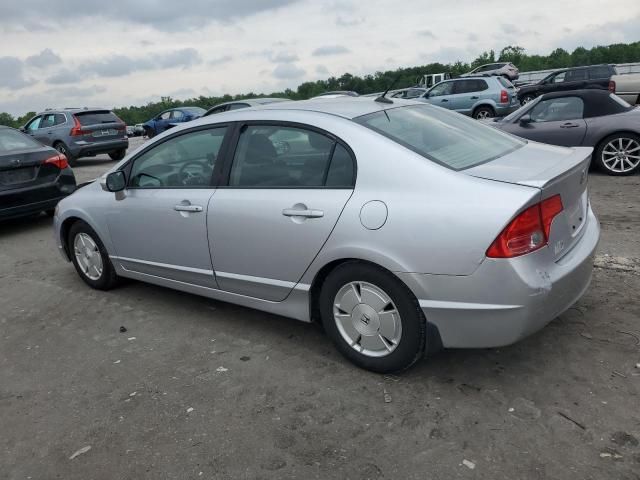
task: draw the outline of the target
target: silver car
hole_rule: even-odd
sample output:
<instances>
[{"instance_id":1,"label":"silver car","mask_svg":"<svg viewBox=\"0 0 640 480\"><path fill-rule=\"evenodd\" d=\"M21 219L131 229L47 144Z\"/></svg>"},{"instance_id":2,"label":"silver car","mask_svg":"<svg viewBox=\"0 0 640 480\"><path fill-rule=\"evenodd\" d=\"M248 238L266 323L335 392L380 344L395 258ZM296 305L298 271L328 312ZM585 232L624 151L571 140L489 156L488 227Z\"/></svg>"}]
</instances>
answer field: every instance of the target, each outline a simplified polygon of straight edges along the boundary
<instances>
[{"instance_id":1,"label":"silver car","mask_svg":"<svg viewBox=\"0 0 640 480\"><path fill-rule=\"evenodd\" d=\"M516 81L519 77L519 70L513 63L507 62L499 62L495 63L482 65L474 69L467 73L460 75L461 77L478 76L501 76L506 78L511 81Z\"/></svg>"},{"instance_id":2,"label":"silver car","mask_svg":"<svg viewBox=\"0 0 640 480\"><path fill-rule=\"evenodd\" d=\"M60 202L54 217L55 239L64 258L72 261L80 277L91 287L108 290L123 276L306 321L320 321L340 352L359 366L378 372L399 371L440 347L493 347L511 344L542 327L577 301L588 287L600 229L589 203L586 184L591 148L563 148L524 141L452 112L417 101L359 98L344 98L274 104L204 117L161 134L132 153L108 173Z\"/></svg>"}]
</instances>

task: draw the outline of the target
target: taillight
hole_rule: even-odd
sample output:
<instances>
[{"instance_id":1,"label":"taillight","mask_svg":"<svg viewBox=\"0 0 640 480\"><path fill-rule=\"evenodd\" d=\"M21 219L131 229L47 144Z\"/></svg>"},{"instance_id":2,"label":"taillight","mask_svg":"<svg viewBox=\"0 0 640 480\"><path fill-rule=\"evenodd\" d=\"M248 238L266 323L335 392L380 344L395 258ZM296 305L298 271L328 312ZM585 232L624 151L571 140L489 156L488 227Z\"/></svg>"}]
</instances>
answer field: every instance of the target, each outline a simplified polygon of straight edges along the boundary
<instances>
[{"instance_id":1,"label":"taillight","mask_svg":"<svg viewBox=\"0 0 640 480\"><path fill-rule=\"evenodd\" d=\"M530 253L541 248L547 244L553 219L564 210L560 195L556 195L526 209L513 219L495 240L486 252L487 256L493 258L511 258Z\"/></svg>"},{"instance_id":2,"label":"taillight","mask_svg":"<svg viewBox=\"0 0 640 480\"><path fill-rule=\"evenodd\" d=\"M72 136L76 136L91 135L92 133L91 131L82 129L82 126L77 118L78 117L73 116L74 124L74 128L73 126L70 132L71 137Z\"/></svg>"},{"instance_id":3,"label":"taillight","mask_svg":"<svg viewBox=\"0 0 640 480\"><path fill-rule=\"evenodd\" d=\"M505 90L501 90L500 95L500 103L508 103L509 101L508 92Z\"/></svg>"},{"instance_id":4,"label":"taillight","mask_svg":"<svg viewBox=\"0 0 640 480\"><path fill-rule=\"evenodd\" d=\"M63 154L57 154L57 155L50 157L46 159L41 163L44 165L52 165L60 169L64 169L68 167L68 162L66 156Z\"/></svg>"},{"instance_id":5,"label":"taillight","mask_svg":"<svg viewBox=\"0 0 640 480\"><path fill-rule=\"evenodd\" d=\"M615 93L616 89L616 82L612 80L610 80L608 84L608 91L612 92L610 93Z\"/></svg>"}]
</instances>

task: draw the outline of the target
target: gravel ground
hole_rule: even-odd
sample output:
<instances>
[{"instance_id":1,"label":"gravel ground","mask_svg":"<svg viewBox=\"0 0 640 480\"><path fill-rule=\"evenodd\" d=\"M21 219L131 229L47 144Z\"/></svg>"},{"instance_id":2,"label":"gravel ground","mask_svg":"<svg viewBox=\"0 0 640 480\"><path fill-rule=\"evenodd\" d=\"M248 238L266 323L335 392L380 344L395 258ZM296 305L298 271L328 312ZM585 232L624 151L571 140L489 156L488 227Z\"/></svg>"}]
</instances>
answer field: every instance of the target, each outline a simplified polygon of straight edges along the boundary
<instances>
[{"instance_id":1,"label":"gravel ground","mask_svg":"<svg viewBox=\"0 0 640 480\"><path fill-rule=\"evenodd\" d=\"M372 479L640 479L640 294L640 177L614 178L593 173L590 178L592 202L604 228L592 288L580 302L540 332L512 347L497 349L444 351L400 376L382 376L359 370L338 356L319 327L134 281L107 293L89 290L54 250L50 218L19 219L0 226L0 479L244 479L265 478ZM106 158L82 160L76 171L79 181L92 179L113 164Z\"/></svg>"}]
</instances>

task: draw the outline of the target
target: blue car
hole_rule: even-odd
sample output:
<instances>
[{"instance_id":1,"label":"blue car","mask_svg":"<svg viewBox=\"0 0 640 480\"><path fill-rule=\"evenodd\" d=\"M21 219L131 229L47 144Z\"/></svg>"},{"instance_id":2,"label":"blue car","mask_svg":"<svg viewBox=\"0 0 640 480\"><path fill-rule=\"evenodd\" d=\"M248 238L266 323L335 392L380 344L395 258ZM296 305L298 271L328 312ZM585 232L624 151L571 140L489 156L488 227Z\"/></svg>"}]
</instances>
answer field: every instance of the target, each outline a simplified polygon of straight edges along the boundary
<instances>
[{"instance_id":1,"label":"blue car","mask_svg":"<svg viewBox=\"0 0 640 480\"><path fill-rule=\"evenodd\" d=\"M206 111L205 109L197 107L179 107L177 108L169 109L164 111L152 119L143 124L145 135L151 138L180 123L187 122L203 116Z\"/></svg>"},{"instance_id":2,"label":"blue car","mask_svg":"<svg viewBox=\"0 0 640 480\"><path fill-rule=\"evenodd\" d=\"M469 77L446 80L435 85L422 96L420 100L470 116L477 119L506 116L520 107L516 89L510 81L503 77L497 76L490 77Z\"/></svg>"}]
</instances>

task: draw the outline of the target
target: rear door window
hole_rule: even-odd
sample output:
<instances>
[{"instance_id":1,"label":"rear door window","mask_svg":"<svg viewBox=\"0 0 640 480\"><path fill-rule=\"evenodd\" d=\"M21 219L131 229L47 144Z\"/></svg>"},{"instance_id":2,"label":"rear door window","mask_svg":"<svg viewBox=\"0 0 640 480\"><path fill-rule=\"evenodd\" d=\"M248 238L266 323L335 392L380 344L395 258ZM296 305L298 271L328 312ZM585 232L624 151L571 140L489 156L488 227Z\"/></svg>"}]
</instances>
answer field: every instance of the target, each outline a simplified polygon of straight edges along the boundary
<instances>
[{"instance_id":1,"label":"rear door window","mask_svg":"<svg viewBox=\"0 0 640 480\"><path fill-rule=\"evenodd\" d=\"M55 114L55 119L54 124L55 126L60 125L66 123L66 116L63 114Z\"/></svg>"},{"instance_id":2,"label":"rear door window","mask_svg":"<svg viewBox=\"0 0 640 480\"><path fill-rule=\"evenodd\" d=\"M45 114L47 115L43 115L41 123L39 128L49 128L54 126L55 124L55 114Z\"/></svg>"},{"instance_id":3,"label":"rear door window","mask_svg":"<svg viewBox=\"0 0 640 480\"><path fill-rule=\"evenodd\" d=\"M309 188L326 186L336 188L349 188L353 186L354 167L352 158L348 151L334 140L318 132L302 128L279 125L248 125L243 128L238 141L229 178L229 186L241 188Z\"/></svg>"},{"instance_id":4,"label":"rear door window","mask_svg":"<svg viewBox=\"0 0 640 480\"><path fill-rule=\"evenodd\" d=\"M588 69L588 74L590 79L605 79L610 77L611 73L608 67L604 66L601 66L597 67L592 67Z\"/></svg>"},{"instance_id":5,"label":"rear door window","mask_svg":"<svg viewBox=\"0 0 640 480\"><path fill-rule=\"evenodd\" d=\"M110 111L107 110L103 111L97 111L81 112L75 113L75 117L78 119L79 123L83 126L103 124L112 123L119 123L120 121L116 115Z\"/></svg>"},{"instance_id":6,"label":"rear door window","mask_svg":"<svg viewBox=\"0 0 640 480\"><path fill-rule=\"evenodd\" d=\"M587 70L585 69L580 69L578 70L573 70L567 71L566 75L565 76L565 82L569 82L585 80L587 77Z\"/></svg>"},{"instance_id":7,"label":"rear door window","mask_svg":"<svg viewBox=\"0 0 640 480\"><path fill-rule=\"evenodd\" d=\"M184 116L183 112L179 110L176 110L172 112L171 117L172 119L177 120L181 120Z\"/></svg>"}]
</instances>

